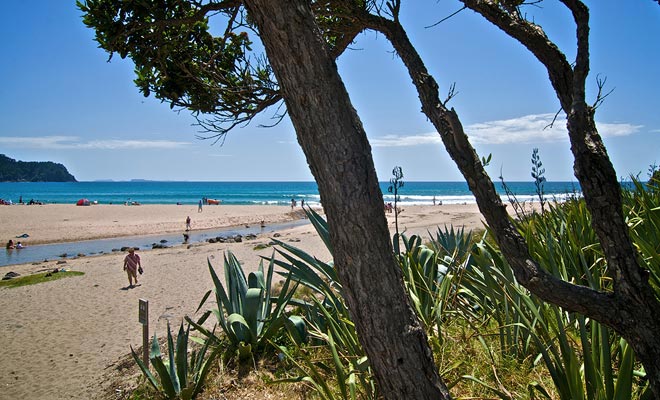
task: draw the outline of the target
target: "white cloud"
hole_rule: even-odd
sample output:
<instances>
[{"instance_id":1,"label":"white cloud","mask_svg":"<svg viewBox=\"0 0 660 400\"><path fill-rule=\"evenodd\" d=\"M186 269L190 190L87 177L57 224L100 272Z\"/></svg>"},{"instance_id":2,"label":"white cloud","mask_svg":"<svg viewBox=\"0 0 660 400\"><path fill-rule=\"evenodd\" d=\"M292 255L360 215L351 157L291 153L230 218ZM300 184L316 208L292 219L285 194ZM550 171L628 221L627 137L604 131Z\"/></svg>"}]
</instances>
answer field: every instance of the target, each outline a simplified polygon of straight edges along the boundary
<instances>
[{"instance_id":1,"label":"white cloud","mask_svg":"<svg viewBox=\"0 0 660 400\"><path fill-rule=\"evenodd\" d=\"M0 145L17 148L50 149L81 149L85 150L94 149L110 150L127 149L172 149L184 147L190 145L190 142L183 142L163 140L94 140L84 141L80 138L75 136L45 136L41 137L0 137Z\"/></svg>"},{"instance_id":2,"label":"white cloud","mask_svg":"<svg viewBox=\"0 0 660 400\"><path fill-rule=\"evenodd\" d=\"M466 131L471 141L475 144L492 144L523 143L531 141L541 141L550 142L564 140L566 139L566 128L562 120L559 116L551 128L550 125L554 116L553 114L540 114L536 115L528 115L512 119L491 121L480 123L470 125L466 127Z\"/></svg>"},{"instance_id":3,"label":"white cloud","mask_svg":"<svg viewBox=\"0 0 660 400\"><path fill-rule=\"evenodd\" d=\"M644 125L634 125L622 123L604 123L596 122L598 131L601 136L605 137L628 136L637 133Z\"/></svg>"},{"instance_id":4,"label":"white cloud","mask_svg":"<svg viewBox=\"0 0 660 400\"><path fill-rule=\"evenodd\" d=\"M388 135L378 138L370 139L370 142L373 147L405 147L430 144L441 144L440 136L436 132L405 136L395 135Z\"/></svg>"},{"instance_id":5,"label":"white cloud","mask_svg":"<svg viewBox=\"0 0 660 400\"><path fill-rule=\"evenodd\" d=\"M512 119L489 121L466 126L465 131L473 144L500 144L538 142L554 142L568 140L564 114L560 114L550 127L555 114L545 114L527 115ZM372 147L405 147L430 144L440 144L441 140L438 133L429 133L410 135L389 135L371 139ZM625 136L637 133L643 126L623 123L596 123L600 135L604 137Z\"/></svg>"}]
</instances>

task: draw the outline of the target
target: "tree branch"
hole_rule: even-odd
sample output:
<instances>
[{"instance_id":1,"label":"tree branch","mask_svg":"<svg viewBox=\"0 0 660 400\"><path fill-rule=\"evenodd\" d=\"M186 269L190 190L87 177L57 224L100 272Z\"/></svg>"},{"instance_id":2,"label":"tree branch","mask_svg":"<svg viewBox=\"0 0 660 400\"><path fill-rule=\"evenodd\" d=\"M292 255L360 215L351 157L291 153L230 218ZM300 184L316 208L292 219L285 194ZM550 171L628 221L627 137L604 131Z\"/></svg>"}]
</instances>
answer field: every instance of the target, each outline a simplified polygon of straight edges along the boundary
<instances>
[{"instance_id":1,"label":"tree branch","mask_svg":"<svg viewBox=\"0 0 660 400\"><path fill-rule=\"evenodd\" d=\"M438 131L447 150L458 166L475 196L479 209L494 232L501 249L512 267L518 281L536 295L545 300L561 306L568 310L584 313L606 323L611 323L614 313L612 312L613 300L612 295L569 283L553 276L539 266L529 255L525 241L511 222L502 202L463 130L462 125L455 111L447 109L439 99L437 83L428 72L416 50L409 41L402 27L397 23L384 18L371 15L362 15L362 20L368 28L376 30L384 34L392 44L406 66L420 97L423 110Z\"/></svg>"},{"instance_id":2,"label":"tree branch","mask_svg":"<svg viewBox=\"0 0 660 400\"><path fill-rule=\"evenodd\" d=\"M598 88L598 92L594 103L591 107L595 110L596 109L603 103L605 98L609 96L614 90L614 89L609 90L607 93L603 94L603 90L605 86L607 79L608 78L600 78L600 74L596 78Z\"/></svg>"},{"instance_id":3,"label":"tree branch","mask_svg":"<svg viewBox=\"0 0 660 400\"><path fill-rule=\"evenodd\" d=\"M577 53L573 76L573 105L580 104L586 105L585 93L586 79L589 73L589 12L586 6L580 0L559 0L571 11L576 26L577 46Z\"/></svg>"},{"instance_id":4,"label":"tree branch","mask_svg":"<svg viewBox=\"0 0 660 400\"><path fill-rule=\"evenodd\" d=\"M564 54L547 37L541 27L528 21L514 17L498 6L497 2L478 0L460 0L465 6L478 13L513 38L517 40L531 52L547 68L550 81L566 114L572 105L573 81L573 71Z\"/></svg>"}]
</instances>

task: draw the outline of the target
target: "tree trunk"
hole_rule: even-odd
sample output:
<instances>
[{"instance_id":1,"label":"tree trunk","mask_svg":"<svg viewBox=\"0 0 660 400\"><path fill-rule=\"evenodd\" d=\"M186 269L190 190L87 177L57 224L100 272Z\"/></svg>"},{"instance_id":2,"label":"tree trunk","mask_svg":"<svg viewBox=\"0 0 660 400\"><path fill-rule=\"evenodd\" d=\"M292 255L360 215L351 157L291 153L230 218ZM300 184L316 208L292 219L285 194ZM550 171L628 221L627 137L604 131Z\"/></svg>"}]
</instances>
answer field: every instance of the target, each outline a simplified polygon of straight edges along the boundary
<instances>
[{"instance_id":1,"label":"tree trunk","mask_svg":"<svg viewBox=\"0 0 660 400\"><path fill-rule=\"evenodd\" d=\"M299 141L318 185L322 203L328 220L338 275L343 286L345 298L362 344L369 358L381 394L387 399L449 399L450 395L439 377L426 336L408 301L399 267L394 256L380 191L367 137L337 71L336 66L315 23L307 0L279 2L264 0L245 0L248 11L258 26L269 60L277 78Z\"/></svg>"}]
</instances>

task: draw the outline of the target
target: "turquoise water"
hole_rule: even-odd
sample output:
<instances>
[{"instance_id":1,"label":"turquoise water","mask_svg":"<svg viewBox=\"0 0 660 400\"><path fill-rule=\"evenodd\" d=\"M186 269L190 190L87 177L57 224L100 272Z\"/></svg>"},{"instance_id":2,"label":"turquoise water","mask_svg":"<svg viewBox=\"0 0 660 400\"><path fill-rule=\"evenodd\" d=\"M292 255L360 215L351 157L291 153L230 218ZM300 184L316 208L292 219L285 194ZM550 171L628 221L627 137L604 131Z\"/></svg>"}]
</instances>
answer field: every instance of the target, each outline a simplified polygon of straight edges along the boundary
<instances>
[{"instance_id":1,"label":"turquoise water","mask_svg":"<svg viewBox=\"0 0 660 400\"><path fill-rule=\"evenodd\" d=\"M240 205L288 205L293 197L298 201L302 200L311 205L319 204L320 200L317 187L315 182L183 182L133 181L123 182L0 182L0 199L9 200L15 203L21 198L25 202L32 200L46 203L73 204L82 197L103 204L121 204L128 201L144 204L197 204L202 197L221 200L223 204ZM404 182L404 186L398 191L401 204L433 204L433 199L444 204L475 203L474 199L465 182ZM545 182L544 192L547 198L562 197L579 191L579 185L575 182ZM520 201L528 201L536 199L534 182L508 182L507 184ZM382 182L381 187L385 202L392 202L395 198L388 191L389 182ZM499 181L495 187L505 199L505 192Z\"/></svg>"}]
</instances>

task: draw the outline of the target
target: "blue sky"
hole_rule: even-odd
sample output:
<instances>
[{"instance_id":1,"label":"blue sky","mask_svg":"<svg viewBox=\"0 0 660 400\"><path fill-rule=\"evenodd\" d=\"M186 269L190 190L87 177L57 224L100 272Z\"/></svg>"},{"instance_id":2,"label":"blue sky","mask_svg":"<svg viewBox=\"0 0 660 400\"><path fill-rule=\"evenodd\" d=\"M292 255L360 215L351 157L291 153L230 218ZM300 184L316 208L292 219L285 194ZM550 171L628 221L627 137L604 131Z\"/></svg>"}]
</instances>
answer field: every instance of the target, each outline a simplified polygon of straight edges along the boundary
<instances>
[{"instance_id":1,"label":"blue sky","mask_svg":"<svg viewBox=\"0 0 660 400\"><path fill-rule=\"evenodd\" d=\"M28 2L1 1L0 55L0 153L22 161L54 161L64 164L78 180L133 179L212 181L258 181L313 180L288 120L271 129L258 126L270 123L275 110L267 111L261 119L230 133L222 146L195 137L201 132L187 111L177 113L153 98L144 98L133 85L133 63L116 57L108 64L106 55L93 40L94 33L83 25L74 1L33 0ZM459 94L448 104L456 109L479 155L493 154L488 171L495 181L501 173L506 180L530 180L531 149L538 148L549 180L574 180L570 150L562 117L552 129L543 129L560 107L543 68L523 47L468 10L432 28L426 28L461 7L456 0L403 2L401 20L438 84L443 98L453 82ZM652 0L587 0L591 10L591 74L588 80L589 99L595 100L597 75L607 79L606 91L614 89L598 110L595 118L619 177L640 173L645 178L649 165L660 161L660 6ZM380 180L388 181L394 166L402 166L405 180L422 181L463 180L423 113L415 91L403 66L383 36L366 32L338 61L339 69L368 134ZM538 22L572 60L574 56L574 29L568 13L549 0L527 9L528 16Z\"/></svg>"}]
</instances>

